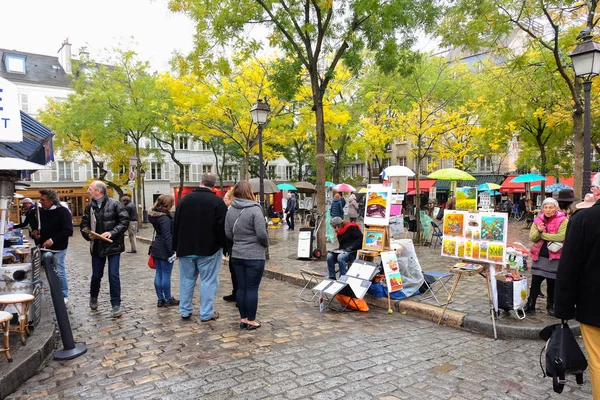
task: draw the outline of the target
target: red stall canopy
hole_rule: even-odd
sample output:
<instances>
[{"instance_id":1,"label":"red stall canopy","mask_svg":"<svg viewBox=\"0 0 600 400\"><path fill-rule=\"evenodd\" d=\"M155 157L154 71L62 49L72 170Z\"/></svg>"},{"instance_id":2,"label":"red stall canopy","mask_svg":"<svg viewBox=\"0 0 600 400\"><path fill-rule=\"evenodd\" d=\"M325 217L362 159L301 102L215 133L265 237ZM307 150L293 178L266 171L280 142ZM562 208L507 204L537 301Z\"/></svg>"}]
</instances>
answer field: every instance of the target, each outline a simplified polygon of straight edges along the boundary
<instances>
[{"instance_id":1,"label":"red stall canopy","mask_svg":"<svg viewBox=\"0 0 600 400\"><path fill-rule=\"evenodd\" d=\"M511 181L517 177L515 176L508 176L501 185L500 192L505 193L525 193L525 183L514 183ZM574 180L574 176L568 177L560 177L559 182L569 186L573 188ZM555 183L555 177L551 176L546 177L545 186L548 186ZM542 184L541 182L535 182L531 183L531 187Z\"/></svg>"},{"instance_id":2,"label":"red stall canopy","mask_svg":"<svg viewBox=\"0 0 600 400\"><path fill-rule=\"evenodd\" d=\"M432 179L421 179L420 182L420 191L423 192L429 192L431 187L435 184L436 180ZM414 180L408 180L407 185L407 191L408 191L407 195L412 195L416 194L416 184L415 186L416 181Z\"/></svg>"}]
</instances>

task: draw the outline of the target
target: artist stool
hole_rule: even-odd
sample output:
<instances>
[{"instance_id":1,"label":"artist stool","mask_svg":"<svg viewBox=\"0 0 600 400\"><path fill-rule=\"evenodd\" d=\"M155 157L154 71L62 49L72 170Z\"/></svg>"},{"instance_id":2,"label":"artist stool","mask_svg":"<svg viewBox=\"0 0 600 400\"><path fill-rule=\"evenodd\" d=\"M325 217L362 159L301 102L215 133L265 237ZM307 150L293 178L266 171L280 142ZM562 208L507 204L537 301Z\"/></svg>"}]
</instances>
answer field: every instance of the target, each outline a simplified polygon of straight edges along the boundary
<instances>
[{"instance_id":1,"label":"artist stool","mask_svg":"<svg viewBox=\"0 0 600 400\"><path fill-rule=\"evenodd\" d=\"M9 325L11 320L13 316L9 313L4 311L0 311L0 324L2 332L4 338L3 347L0 351L5 352L6 357L9 362L12 362L12 358L10 354L9 337Z\"/></svg>"},{"instance_id":2,"label":"artist stool","mask_svg":"<svg viewBox=\"0 0 600 400\"><path fill-rule=\"evenodd\" d=\"M312 284L316 285L323 279L327 277L320 273L314 271L308 270L301 270L300 274L304 280L305 283L301 291L298 296L301 300L308 301L312 301L317 295L317 293L313 293L312 297L308 298L303 296L303 292L307 291L311 292L312 285L309 289L309 286Z\"/></svg>"},{"instance_id":3,"label":"artist stool","mask_svg":"<svg viewBox=\"0 0 600 400\"><path fill-rule=\"evenodd\" d=\"M444 290L446 292L446 296L450 297L450 292L446 286L452 279L454 275L450 273L446 273L438 271L424 271L423 275L425 279L424 283L427 289L422 295L416 299L420 302L433 298L437 302L438 306L443 307L448 303L443 303L438 299L437 294L440 290ZM428 277L432 283L427 282ZM450 298L450 303L452 301Z\"/></svg>"},{"instance_id":4,"label":"artist stool","mask_svg":"<svg viewBox=\"0 0 600 400\"><path fill-rule=\"evenodd\" d=\"M33 300L34 300L34 296L29 294L9 294L5 295L0 295L0 311L4 311L8 305L13 305L17 312L19 321L19 326L10 330L19 332L21 339L22 345L26 345L25 334L30 335L28 323L29 315L29 310Z\"/></svg>"}]
</instances>

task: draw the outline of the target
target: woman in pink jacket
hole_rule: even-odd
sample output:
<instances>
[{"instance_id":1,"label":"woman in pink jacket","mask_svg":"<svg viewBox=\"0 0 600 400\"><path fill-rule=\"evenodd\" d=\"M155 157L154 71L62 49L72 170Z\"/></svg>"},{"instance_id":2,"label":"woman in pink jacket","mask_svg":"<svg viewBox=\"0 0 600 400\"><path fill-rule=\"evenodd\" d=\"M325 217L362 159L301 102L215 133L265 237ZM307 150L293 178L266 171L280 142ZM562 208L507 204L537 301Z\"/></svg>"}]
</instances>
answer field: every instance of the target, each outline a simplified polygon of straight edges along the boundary
<instances>
[{"instance_id":1,"label":"woman in pink jacket","mask_svg":"<svg viewBox=\"0 0 600 400\"><path fill-rule=\"evenodd\" d=\"M565 214L559 208L558 202L552 198L546 198L542 204L542 213L535 218L530 229L530 238L534 243L531 249L531 253L533 261L532 268L532 278L530 294L525 310L530 313L534 313L537 298L541 291L541 285L545 278L547 282L547 311L549 315L554 315L554 300L555 282L558 265L562 250L562 245L564 241L568 220Z\"/></svg>"}]
</instances>

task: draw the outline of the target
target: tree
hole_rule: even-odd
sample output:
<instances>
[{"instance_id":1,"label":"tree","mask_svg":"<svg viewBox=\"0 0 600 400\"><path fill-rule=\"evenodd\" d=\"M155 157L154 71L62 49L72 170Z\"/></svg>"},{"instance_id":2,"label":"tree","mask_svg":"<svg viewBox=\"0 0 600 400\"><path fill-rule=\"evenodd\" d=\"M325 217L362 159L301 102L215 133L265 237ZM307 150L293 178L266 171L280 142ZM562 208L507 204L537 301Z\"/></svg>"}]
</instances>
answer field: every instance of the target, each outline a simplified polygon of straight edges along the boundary
<instances>
[{"instance_id":1,"label":"tree","mask_svg":"<svg viewBox=\"0 0 600 400\"><path fill-rule=\"evenodd\" d=\"M459 0L449 8L439 29L443 45L463 46L467 49L481 53L484 49L488 49L491 54L495 53L503 39L515 29L525 34L531 44L539 44L544 51L548 53L557 72L567 87L568 98L572 120L574 152L574 188L576 196L583 197L581 191L583 179L583 118L584 110L581 95L582 81L574 76L567 53L574 48L577 32L584 27L591 34L599 21L595 18L598 0L577 3L558 1L542 2L530 0L481 0L475 7L470 0ZM507 56L506 48L501 48L502 55Z\"/></svg>"},{"instance_id":2,"label":"tree","mask_svg":"<svg viewBox=\"0 0 600 400\"><path fill-rule=\"evenodd\" d=\"M296 2L259 0L234 1L230 0L170 0L171 10L184 12L196 21L195 48L189 59L196 64L196 70L224 65L222 51L216 58L211 51L215 45L230 45L237 50L254 51L262 46L256 39L247 37L245 29L260 23L269 29L269 44L282 50L283 55L279 62L279 74L296 79L286 79L288 92L296 92L301 82L297 77L306 74L310 83L315 120L317 181L317 204L319 213L325 212L325 121L323 99L343 57L352 72L358 72L362 64L361 56L365 47L377 53L377 63L389 71L407 60L406 51L412 44L413 28L433 23L438 11L431 1L413 1L373 2L353 0L347 2L321 1ZM325 248L325 229L318 229L318 247Z\"/></svg>"}]
</instances>

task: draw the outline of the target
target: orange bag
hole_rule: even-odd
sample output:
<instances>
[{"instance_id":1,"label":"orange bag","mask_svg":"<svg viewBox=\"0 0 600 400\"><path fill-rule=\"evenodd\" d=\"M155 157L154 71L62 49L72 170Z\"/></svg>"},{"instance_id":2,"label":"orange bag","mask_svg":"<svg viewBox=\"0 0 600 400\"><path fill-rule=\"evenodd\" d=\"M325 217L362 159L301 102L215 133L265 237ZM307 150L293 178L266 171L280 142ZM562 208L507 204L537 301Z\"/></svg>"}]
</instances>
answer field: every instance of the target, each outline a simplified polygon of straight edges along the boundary
<instances>
[{"instance_id":1,"label":"orange bag","mask_svg":"<svg viewBox=\"0 0 600 400\"><path fill-rule=\"evenodd\" d=\"M346 303L348 309L357 310L363 312L368 312L369 308L365 300L363 299L352 298L348 296L341 294L336 294L336 298L342 306L346 306Z\"/></svg>"}]
</instances>

